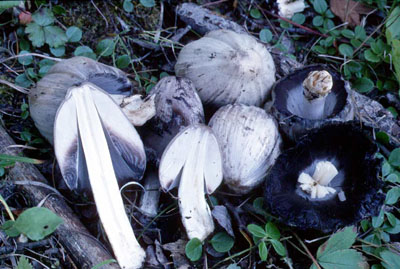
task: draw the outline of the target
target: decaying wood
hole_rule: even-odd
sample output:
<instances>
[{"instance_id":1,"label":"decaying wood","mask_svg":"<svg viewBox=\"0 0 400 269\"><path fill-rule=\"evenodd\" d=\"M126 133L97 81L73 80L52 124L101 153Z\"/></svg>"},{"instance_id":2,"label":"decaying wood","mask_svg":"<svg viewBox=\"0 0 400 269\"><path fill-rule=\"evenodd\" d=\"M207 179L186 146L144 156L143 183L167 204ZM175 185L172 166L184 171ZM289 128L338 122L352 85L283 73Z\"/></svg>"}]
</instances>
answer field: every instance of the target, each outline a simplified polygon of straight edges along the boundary
<instances>
[{"instance_id":1,"label":"decaying wood","mask_svg":"<svg viewBox=\"0 0 400 269\"><path fill-rule=\"evenodd\" d=\"M356 108L356 120L360 120L365 125L378 129L387 133L391 137L391 141L396 145L400 145L400 130L399 123L390 112L385 109L380 103L369 98L353 90L350 90L355 108ZM207 9L192 3L185 3L178 6L176 11L181 20L189 25L200 34L204 34L210 31L220 29L228 29L240 33L246 32L245 28L236 23L218 15ZM266 45L267 49L272 53L277 70L277 77L280 78L286 76L295 69L300 68L302 64L280 52L276 51L270 46Z\"/></svg>"},{"instance_id":2,"label":"decaying wood","mask_svg":"<svg viewBox=\"0 0 400 269\"><path fill-rule=\"evenodd\" d=\"M93 238L77 217L66 203L59 195L52 194L52 190L35 185L18 185L24 193L26 197L30 202L33 207L44 200L43 206L47 207L63 219L63 224L58 227L55 233L60 242L70 255L78 268L90 268L102 262L113 258L97 240ZM16 163L14 167L9 170L9 176L11 180L26 181L34 181L47 184L47 181L34 165L25 163ZM20 150L15 148L8 147L15 144L15 143L0 124L0 152L4 154L14 155L18 154ZM109 264L106 268L119 268L116 264Z\"/></svg>"}]
</instances>

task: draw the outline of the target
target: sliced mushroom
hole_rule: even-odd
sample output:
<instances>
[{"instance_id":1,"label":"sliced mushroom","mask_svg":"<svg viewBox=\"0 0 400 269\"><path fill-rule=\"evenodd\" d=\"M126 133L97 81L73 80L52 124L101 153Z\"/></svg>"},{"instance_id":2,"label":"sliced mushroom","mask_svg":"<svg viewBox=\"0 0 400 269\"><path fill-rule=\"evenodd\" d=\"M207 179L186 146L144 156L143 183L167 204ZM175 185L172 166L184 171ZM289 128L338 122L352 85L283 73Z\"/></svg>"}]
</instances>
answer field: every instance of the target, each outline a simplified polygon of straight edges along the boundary
<instances>
[{"instance_id":1,"label":"sliced mushroom","mask_svg":"<svg viewBox=\"0 0 400 269\"><path fill-rule=\"evenodd\" d=\"M262 183L265 178L267 171L271 168L280 152L281 140L276 123L272 116L268 114L262 109L257 107L236 104L222 107L214 114L209 123L216 136L221 147L223 157L224 183L231 189L237 193L247 193Z\"/></svg>"},{"instance_id":2,"label":"sliced mushroom","mask_svg":"<svg viewBox=\"0 0 400 269\"><path fill-rule=\"evenodd\" d=\"M110 96L93 84L85 83L80 86L72 88L67 93L65 99L58 109L54 126L54 141L55 153L63 176L68 186L72 189L85 190L91 188L99 216L119 264L123 268L140 268L145 258L145 253L137 241L127 216L119 190L116 173L123 179L141 179L145 168L146 160L143 145L139 136L119 107L113 101Z\"/></svg>"},{"instance_id":3,"label":"sliced mushroom","mask_svg":"<svg viewBox=\"0 0 400 269\"><path fill-rule=\"evenodd\" d=\"M350 88L349 83L341 78L340 74L324 65L313 65L296 70L276 83L272 91L272 107L269 108L271 113L277 120L281 131L290 139L295 140L305 134L312 129L320 127L325 124L332 122L344 122L354 119L355 113L350 93Z\"/></svg>"},{"instance_id":4,"label":"sliced mushroom","mask_svg":"<svg viewBox=\"0 0 400 269\"><path fill-rule=\"evenodd\" d=\"M384 201L384 196L380 190L382 186L382 182L379 177L382 160L375 158L378 148L364 132L355 123L337 123L326 125L319 129L315 129L299 140L296 146L286 151L279 156L267 177L265 185L265 202L270 211L281 219L284 223L303 229L315 229L330 232L342 227L351 225L367 217L377 215Z\"/></svg>"},{"instance_id":5,"label":"sliced mushroom","mask_svg":"<svg viewBox=\"0 0 400 269\"><path fill-rule=\"evenodd\" d=\"M210 194L215 191L222 181L222 160L219 146L216 138L210 128L204 125L199 124L189 126L178 133L174 139L170 142L162 156L159 168L159 179L162 187L166 192L179 185L178 196L182 222L190 239L197 238L203 241L214 229L214 225L210 209L205 198L205 193Z\"/></svg>"}]
</instances>

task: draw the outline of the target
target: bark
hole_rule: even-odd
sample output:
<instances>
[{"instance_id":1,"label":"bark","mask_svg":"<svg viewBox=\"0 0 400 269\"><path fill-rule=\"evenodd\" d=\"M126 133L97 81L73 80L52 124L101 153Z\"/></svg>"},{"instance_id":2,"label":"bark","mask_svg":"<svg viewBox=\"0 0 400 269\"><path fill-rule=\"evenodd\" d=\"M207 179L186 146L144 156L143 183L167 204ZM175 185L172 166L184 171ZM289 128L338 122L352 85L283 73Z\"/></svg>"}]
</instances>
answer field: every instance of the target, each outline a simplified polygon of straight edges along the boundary
<instances>
[{"instance_id":1,"label":"bark","mask_svg":"<svg viewBox=\"0 0 400 269\"><path fill-rule=\"evenodd\" d=\"M43 206L51 210L63 219L63 224L58 227L55 233L63 247L66 249L78 268L90 268L106 260L113 259L101 243L94 238L83 225L63 199L63 198L53 192L49 189L39 186L38 184L34 185L25 184L17 186L21 189L33 207L45 200ZM14 167L9 170L9 178L12 180L38 182L48 184L44 177L34 165L30 164L17 162ZM15 148L8 148L8 146L16 144L7 133L4 128L0 125L0 152L4 154L13 155L17 155L20 150ZM120 268L115 264L109 264L106 268Z\"/></svg>"}]
</instances>

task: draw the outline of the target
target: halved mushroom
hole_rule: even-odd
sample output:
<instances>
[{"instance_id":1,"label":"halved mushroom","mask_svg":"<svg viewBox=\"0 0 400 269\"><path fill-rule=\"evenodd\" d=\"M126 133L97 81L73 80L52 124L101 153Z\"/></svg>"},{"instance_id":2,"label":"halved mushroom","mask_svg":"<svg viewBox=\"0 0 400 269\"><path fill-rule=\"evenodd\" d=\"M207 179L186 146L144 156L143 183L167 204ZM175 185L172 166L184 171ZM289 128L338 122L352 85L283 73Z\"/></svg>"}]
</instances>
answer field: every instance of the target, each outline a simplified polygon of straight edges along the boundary
<instances>
[{"instance_id":1,"label":"halved mushroom","mask_svg":"<svg viewBox=\"0 0 400 269\"><path fill-rule=\"evenodd\" d=\"M124 207L118 184L117 177L121 180L140 179L143 175L146 164L146 157L141 139L134 128L118 106L114 102L109 95L93 84L86 82L80 86L72 88L68 91L64 100L57 111L54 127L54 141L55 153L63 176L69 188L84 191L91 187L99 216L119 264L123 268L140 268L144 260L145 252L140 246L135 237Z\"/></svg>"},{"instance_id":2,"label":"halved mushroom","mask_svg":"<svg viewBox=\"0 0 400 269\"><path fill-rule=\"evenodd\" d=\"M166 192L179 185L178 196L182 222L190 239L195 238L203 240L214 230L214 224L210 210L205 198L205 193L210 194L215 191L222 181L222 160L219 146L216 138L210 128L201 124L189 126L178 133L174 139L170 142L162 156L159 168L159 179L162 187Z\"/></svg>"},{"instance_id":3,"label":"halved mushroom","mask_svg":"<svg viewBox=\"0 0 400 269\"><path fill-rule=\"evenodd\" d=\"M276 83L272 91L272 106L270 109L272 115L277 119L281 131L291 139L295 140L306 133L310 130L321 126L327 123L353 120L355 115L354 109L351 100L349 83L345 81L341 78L340 74L324 65L314 65L296 70Z\"/></svg>"},{"instance_id":4,"label":"halved mushroom","mask_svg":"<svg viewBox=\"0 0 400 269\"><path fill-rule=\"evenodd\" d=\"M275 81L275 66L272 57L264 45L260 43L253 37L247 34L239 34L232 31L223 29L209 32L205 36L198 40L187 44L180 52L175 68L176 75L179 77L184 77L192 80L205 106L209 106L217 108L227 104L238 103L259 106L263 104L267 98L272 86Z\"/></svg>"},{"instance_id":5,"label":"halved mushroom","mask_svg":"<svg viewBox=\"0 0 400 269\"><path fill-rule=\"evenodd\" d=\"M272 116L268 114L262 109L257 107L236 104L223 106L214 114L209 123L217 138L222 151L223 161L224 181L230 189L238 193L248 193L262 183L265 178L267 171L271 168L280 152L281 140L276 123Z\"/></svg>"},{"instance_id":6,"label":"halved mushroom","mask_svg":"<svg viewBox=\"0 0 400 269\"><path fill-rule=\"evenodd\" d=\"M379 191L382 185L379 175L382 160L375 158L378 148L362 131L356 124L348 123L328 124L320 129L314 131L300 139L295 147L288 150L279 156L275 164L267 177L265 187L265 200L268 208L284 222L289 225L304 229L312 228L328 232L357 222L366 217L377 215L383 203L384 195Z\"/></svg>"}]
</instances>

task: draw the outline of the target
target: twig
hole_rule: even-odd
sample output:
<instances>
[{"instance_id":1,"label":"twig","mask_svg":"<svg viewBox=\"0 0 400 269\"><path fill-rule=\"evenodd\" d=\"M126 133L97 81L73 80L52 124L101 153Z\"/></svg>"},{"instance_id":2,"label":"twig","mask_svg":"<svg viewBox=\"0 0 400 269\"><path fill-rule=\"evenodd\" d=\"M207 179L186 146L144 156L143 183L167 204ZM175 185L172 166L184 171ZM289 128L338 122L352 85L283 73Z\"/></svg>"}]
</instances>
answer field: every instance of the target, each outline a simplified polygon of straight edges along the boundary
<instances>
[{"instance_id":1,"label":"twig","mask_svg":"<svg viewBox=\"0 0 400 269\"><path fill-rule=\"evenodd\" d=\"M304 249L307 253L308 255L311 259L317 268L317 269L321 269L320 265L318 263L307 247L295 232L293 232L294 235Z\"/></svg>"},{"instance_id":2,"label":"twig","mask_svg":"<svg viewBox=\"0 0 400 269\"><path fill-rule=\"evenodd\" d=\"M22 93L27 94L29 93L29 89L22 87L16 85L12 83L5 80L0 79L0 84L3 84L9 86L9 87L14 89Z\"/></svg>"},{"instance_id":3,"label":"twig","mask_svg":"<svg viewBox=\"0 0 400 269\"><path fill-rule=\"evenodd\" d=\"M23 243L18 243L14 246L4 246L0 247L0 255L8 254L16 251L20 251L26 248L32 249L37 248L43 247L50 244L50 239L46 239L39 241L35 242Z\"/></svg>"},{"instance_id":4,"label":"twig","mask_svg":"<svg viewBox=\"0 0 400 269\"><path fill-rule=\"evenodd\" d=\"M97 12L101 15L104 20L106 24L106 30L107 30L109 26L108 23L108 22L103 13L101 12L93 1L94 0L91 0L92 5L94 6Z\"/></svg>"},{"instance_id":5,"label":"twig","mask_svg":"<svg viewBox=\"0 0 400 269\"><path fill-rule=\"evenodd\" d=\"M5 59L5 60L0 61L0 63L3 63L9 60L21 57L32 56L40 57L42 58L49 59L55 61L62 61L62 59L53 57L40 54L36 53L25 53L27 54L23 54L15 55Z\"/></svg>"}]
</instances>

